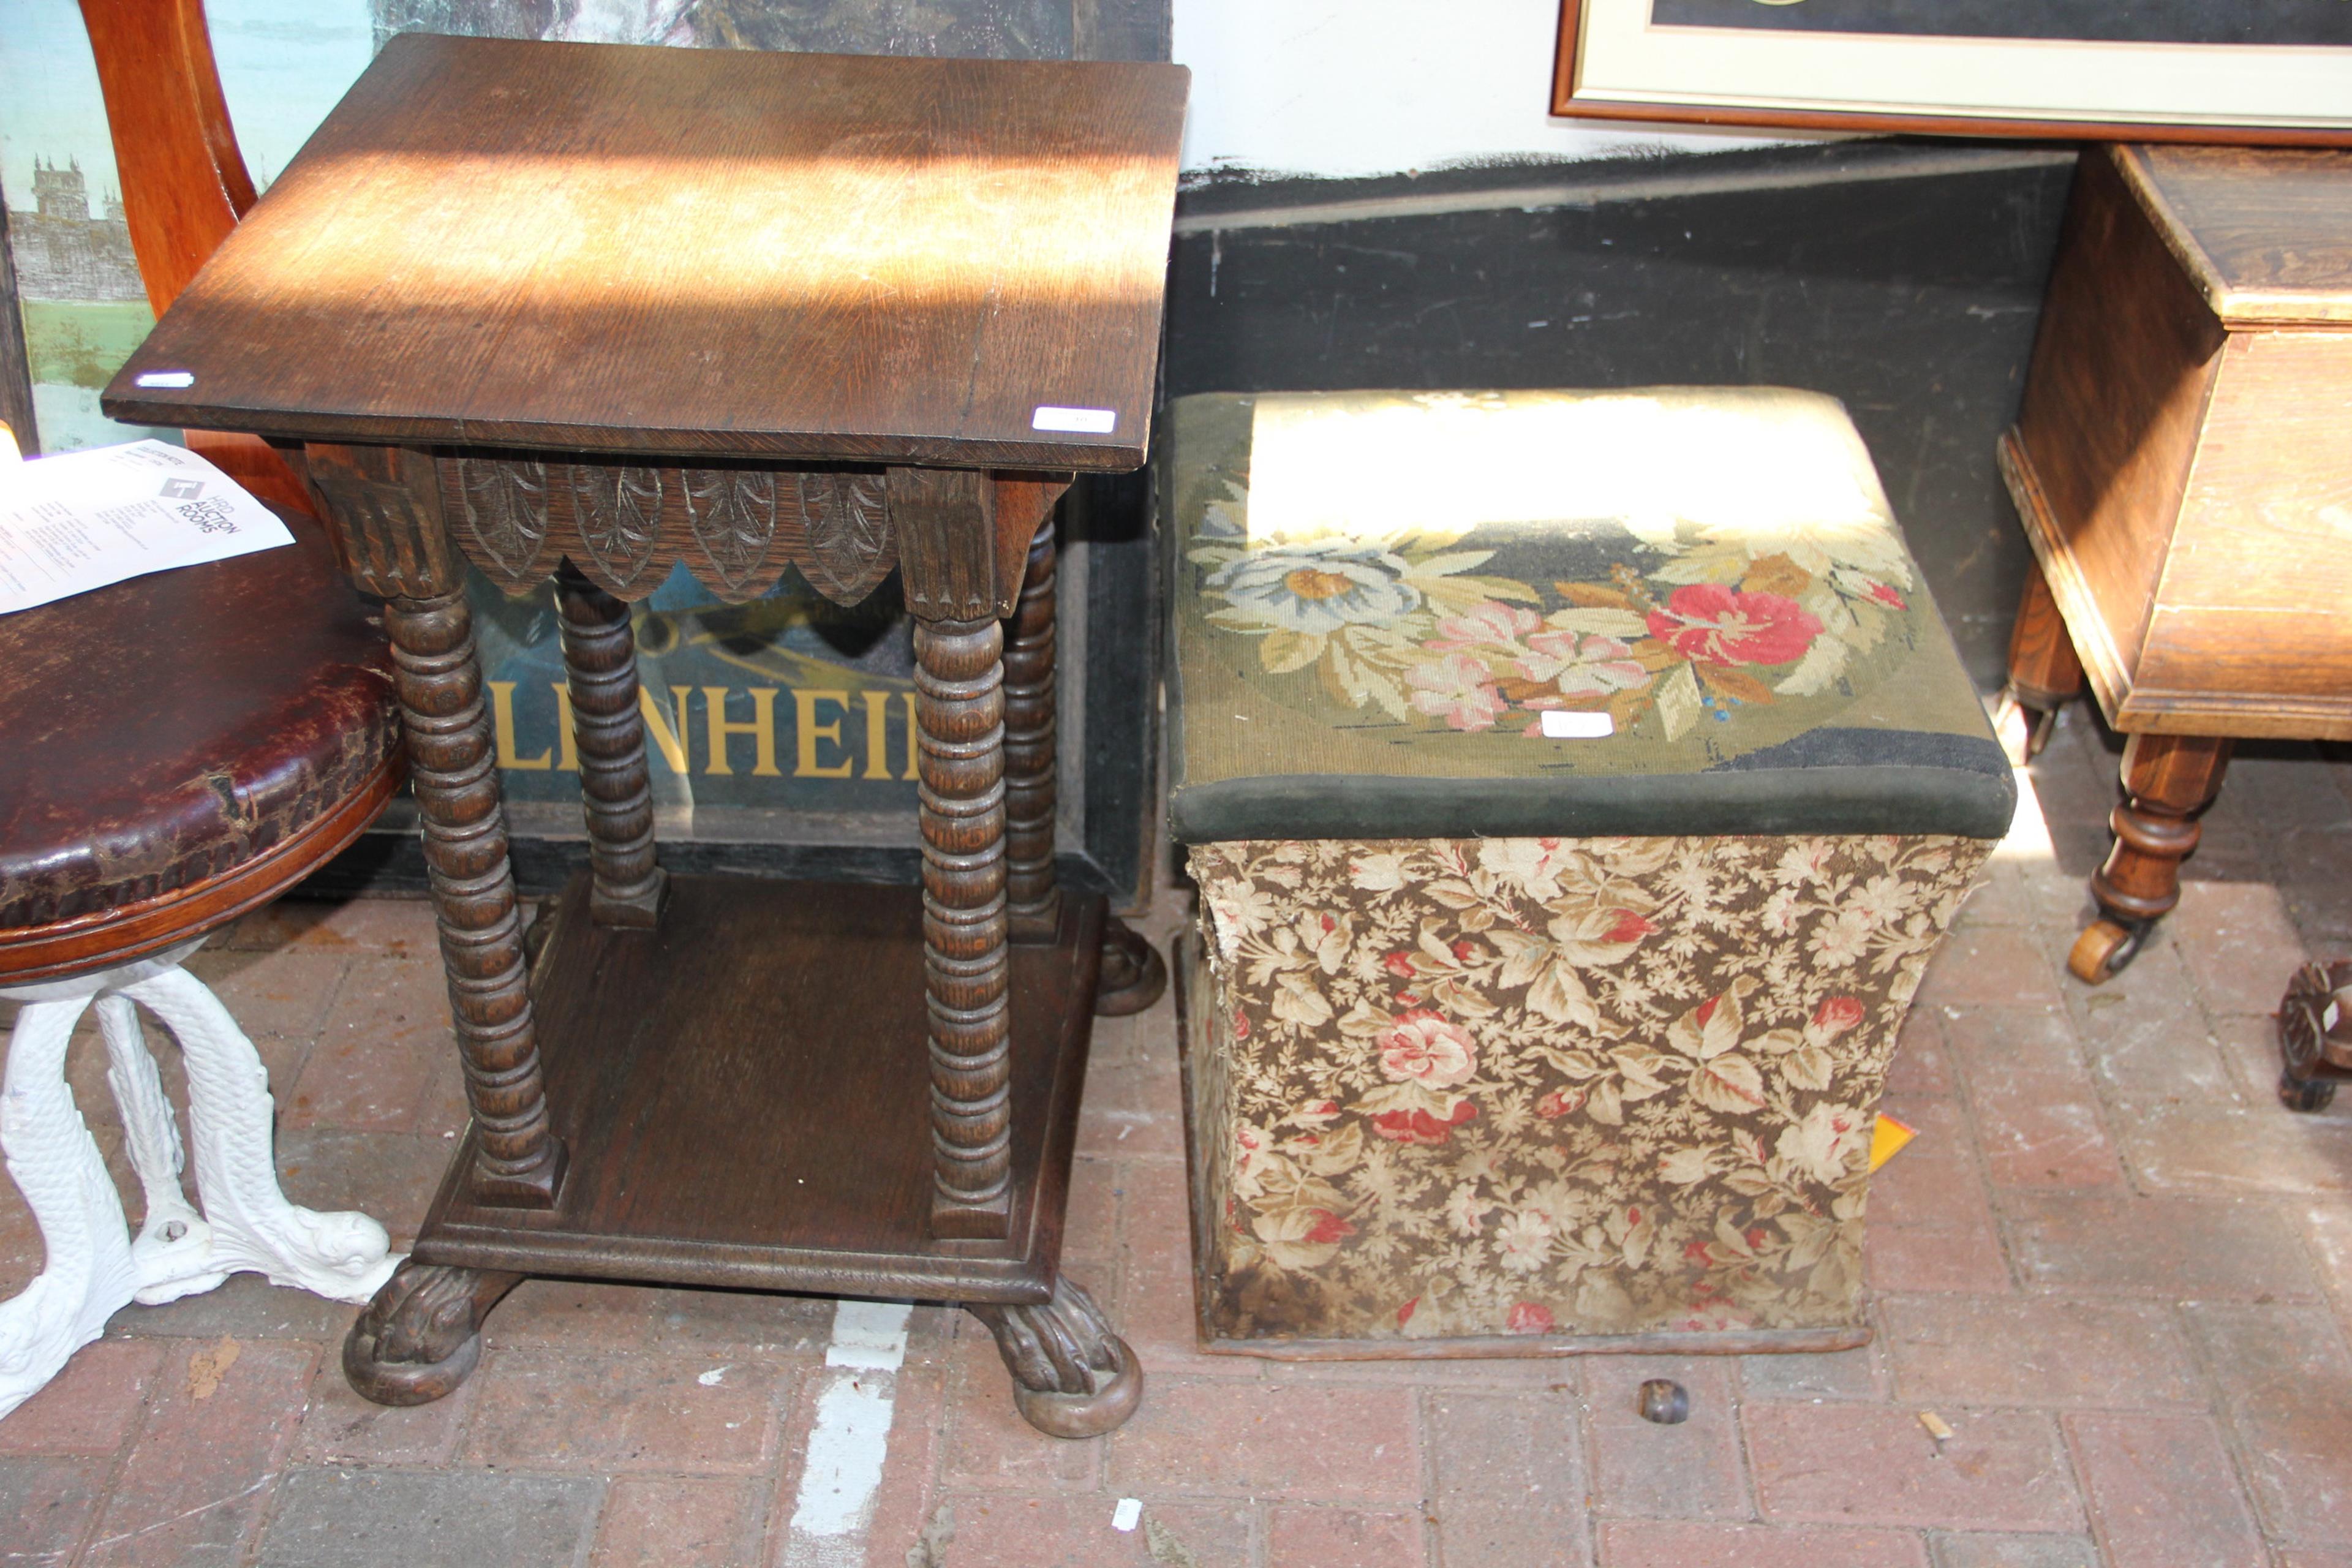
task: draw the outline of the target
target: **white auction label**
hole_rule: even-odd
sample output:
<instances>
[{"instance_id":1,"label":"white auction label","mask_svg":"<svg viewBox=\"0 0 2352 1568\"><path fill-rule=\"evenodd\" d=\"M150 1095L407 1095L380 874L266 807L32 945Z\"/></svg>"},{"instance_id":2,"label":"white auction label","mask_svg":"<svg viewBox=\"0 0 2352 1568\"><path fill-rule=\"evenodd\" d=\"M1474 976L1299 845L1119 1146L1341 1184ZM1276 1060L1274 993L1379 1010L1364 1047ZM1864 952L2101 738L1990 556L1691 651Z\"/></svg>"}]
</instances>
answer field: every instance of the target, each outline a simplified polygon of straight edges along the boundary
<instances>
[{"instance_id":1,"label":"white auction label","mask_svg":"<svg viewBox=\"0 0 2352 1568\"><path fill-rule=\"evenodd\" d=\"M19 611L141 575L292 544L293 536L278 518L222 471L192 451L150 439L0 466L0 614Z\"/></svg>"},{"instance_id":2,"label":"white auction label","mask_svg":"<svg viewBox=\"0 0 2352 1568\"><path fill-rule=\"evenodd\" d=\"M159 371L142 373L134 378L136 385L144 388L182 389L193 387L195 378L194 374L186 371Z\"/></svg>"},{"instance_id":3,"label":"white auction label","mask_svg":"<svg viewBox=\"0 0 2352 1568\"><path fill-rule=\"evenodd\" d=\"M1117 421L1116 411L1108 409L1039 405L1034 410L1033 428L1041 431L1097 434L1112 434Z\"/></svg>"},{"instance_id":4,"label":"white auction label","mask_svg":"<svg viewBox=\"0 0 2352 1568\"><path fill-rule=\"evenodd\" d=\"M1605 738L1613 734L1613 720L1607 710L1593 711L1547 710L1540 713L1541 735L1547 739L1591 739Z\"/></svg>"}]
</instances>

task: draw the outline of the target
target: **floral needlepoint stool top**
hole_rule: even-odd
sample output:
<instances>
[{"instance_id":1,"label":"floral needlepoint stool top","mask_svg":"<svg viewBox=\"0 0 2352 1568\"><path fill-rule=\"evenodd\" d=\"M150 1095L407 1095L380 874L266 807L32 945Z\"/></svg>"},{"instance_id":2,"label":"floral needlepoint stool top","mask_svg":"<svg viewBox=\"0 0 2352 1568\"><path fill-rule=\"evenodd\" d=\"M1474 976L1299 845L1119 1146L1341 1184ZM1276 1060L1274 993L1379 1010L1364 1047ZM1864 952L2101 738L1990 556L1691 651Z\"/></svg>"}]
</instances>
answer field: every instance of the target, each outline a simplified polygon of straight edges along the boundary
<instances>
[{"instance_id":1,"label":"floral needlepoint stool top","mask_svg":"<svg viewBox=\"0 0 2352 1568\"><path fill-rule=\"evenodd\" d=\"M2013 809L2013 782L1850 422L1832 399L1774 389L1663 389L1622 393L1381 393L1183 399L1171 407L1161 485L1173 575L1171 818L1202 892L1201 940L1190 955L1188 1063L1203 1321L1212 1345L1333 1354L1432 1338L1476 1352L1544 1337L1632 1348L1822 1349L1857 1342L1868 1150L1887 1061L1918 977Z\"/></svg>"},{"instance_id":2,"label":"floral needlepoint stool top","mask_svg":"<svg viewBox=\"0 0 2352 1568\"><path fill-rule=\"evenodd\" d=\"M1175 824L1185 841L1226 838L1238 802L1298 795L1291 834L1355 831L1361 802L1379 800L1380 832L1416 831L1431 818L1485 832L1562 831L1571 799L1579 832L1673 831L1685 801L1717 817L1731 797L1764 811L1749 832L1795 825L1863 832L1934 802L1946 830L1998 837L2014 803L2007 770L1853 426L1833 399L1780 389L1661 389L1622 393L1367 393L1188 398L1172 406L1167 450L1182 456L1163 477L1178 538ZM1849 784L1809 805L1822 770L1873 769L1880 804L1864 806ZM1605 720L1606 743L1567 743L1546 736L1546 712L1583 715L1582 735Z\"/></svg>"}]
</instances>

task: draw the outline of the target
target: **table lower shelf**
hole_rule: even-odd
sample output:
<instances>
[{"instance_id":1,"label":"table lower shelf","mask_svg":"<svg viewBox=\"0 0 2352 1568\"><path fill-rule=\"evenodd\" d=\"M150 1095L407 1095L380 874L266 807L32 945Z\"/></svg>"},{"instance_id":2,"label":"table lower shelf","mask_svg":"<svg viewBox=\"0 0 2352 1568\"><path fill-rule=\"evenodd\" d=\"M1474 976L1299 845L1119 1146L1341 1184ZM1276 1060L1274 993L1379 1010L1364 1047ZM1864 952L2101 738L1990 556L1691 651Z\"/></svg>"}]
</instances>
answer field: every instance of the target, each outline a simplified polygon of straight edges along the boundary
<instances>
[{"instance_id":1,"label":"table lower shelf","mask_svg":"<svg viewBox=\"0 0 2352 1568\"><path fill-rule=\"evenodd\" d=\"M534 1211L480 1205L465 1189L473 1140L465 1139L424 1224L414 1255L422 1262L528 1273L779 1290L1005 1303L1045 1301L1055 1272L1105 916L1103 900L1066 895L1057 940L1012 946L1012 1222L1006 1241L936 1241L928 1228L933 1183L919 889L675 876L658 931L598 928L589 921L584 872L562 895L531 985L552 1129L569 1149L570 1165L553 1209Z\"/></svg>"}]
</instances>

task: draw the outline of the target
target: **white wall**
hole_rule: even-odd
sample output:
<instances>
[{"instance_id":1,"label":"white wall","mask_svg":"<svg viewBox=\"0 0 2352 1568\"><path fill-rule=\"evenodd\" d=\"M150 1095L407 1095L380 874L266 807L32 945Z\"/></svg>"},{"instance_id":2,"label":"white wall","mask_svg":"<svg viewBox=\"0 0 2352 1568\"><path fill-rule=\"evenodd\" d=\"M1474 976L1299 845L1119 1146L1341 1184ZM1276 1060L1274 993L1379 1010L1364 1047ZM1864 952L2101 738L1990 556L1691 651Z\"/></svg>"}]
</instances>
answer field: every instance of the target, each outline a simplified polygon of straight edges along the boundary
<instances>
[{"instance_id":1,"label":"white wall","mask_svg":"<svg viewBox=\"0 0 2352 1568\"><path fill-rule=\"evenodd\" d=\"M1194 72L1185 143L1185 166L1192 170L1228 167L1281 174L1360 175L1412 171L1505 157L1589 158L1643 149L1718 151L1763 143L1766 138L1549 118L1547 114L1559 0L1173 0L1173 55Z\"/></svg>"}]
</instances>

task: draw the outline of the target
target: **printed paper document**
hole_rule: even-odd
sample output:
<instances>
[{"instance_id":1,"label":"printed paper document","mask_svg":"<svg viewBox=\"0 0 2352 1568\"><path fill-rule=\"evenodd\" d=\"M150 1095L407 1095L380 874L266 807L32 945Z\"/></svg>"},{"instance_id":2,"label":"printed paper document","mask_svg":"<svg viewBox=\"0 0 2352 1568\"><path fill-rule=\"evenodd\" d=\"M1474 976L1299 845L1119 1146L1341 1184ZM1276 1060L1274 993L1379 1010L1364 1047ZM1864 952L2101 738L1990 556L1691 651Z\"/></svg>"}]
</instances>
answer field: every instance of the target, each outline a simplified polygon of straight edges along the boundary
<instances>
[{"instance_id":1,"label":"printed paper document","mask_svg":"<svg viewBox=\"0 0 2352 1568\"><path fill-rule=\"evenodd\" d=\"M194 452L152 439L0 465L0 614L22 610L146 574L215 561L294 542L284 523L226 475Z\"/></svg>"}]
</instances>

